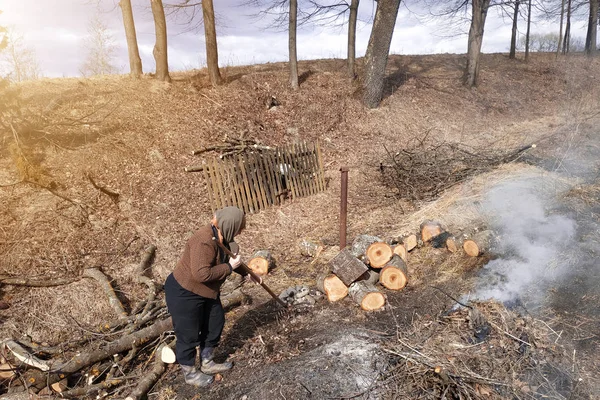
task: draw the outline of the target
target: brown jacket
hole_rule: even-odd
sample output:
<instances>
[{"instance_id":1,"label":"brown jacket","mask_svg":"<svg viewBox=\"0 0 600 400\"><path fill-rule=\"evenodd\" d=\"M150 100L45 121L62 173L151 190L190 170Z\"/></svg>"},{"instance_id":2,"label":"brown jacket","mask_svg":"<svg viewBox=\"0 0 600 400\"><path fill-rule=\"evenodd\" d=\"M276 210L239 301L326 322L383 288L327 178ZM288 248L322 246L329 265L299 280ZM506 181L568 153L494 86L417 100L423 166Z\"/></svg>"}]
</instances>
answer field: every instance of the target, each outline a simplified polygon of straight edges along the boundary
<instances>
[{"instance_id":1,"label":"brown jacket","mask_svg":"<svg viewBox=\"0 0 600 400\"><path fill-rule=\"evenodd\" d=\"M223 263L220 257L219 249L213 238L213 228L209 225L201 228L188 240L184 252L173 273L175 279L182 287L200 296L213 299L217 298L222 284L225 280L227 276L231 274L232 270L228 263Z\"/></svg>"}]
</instances>

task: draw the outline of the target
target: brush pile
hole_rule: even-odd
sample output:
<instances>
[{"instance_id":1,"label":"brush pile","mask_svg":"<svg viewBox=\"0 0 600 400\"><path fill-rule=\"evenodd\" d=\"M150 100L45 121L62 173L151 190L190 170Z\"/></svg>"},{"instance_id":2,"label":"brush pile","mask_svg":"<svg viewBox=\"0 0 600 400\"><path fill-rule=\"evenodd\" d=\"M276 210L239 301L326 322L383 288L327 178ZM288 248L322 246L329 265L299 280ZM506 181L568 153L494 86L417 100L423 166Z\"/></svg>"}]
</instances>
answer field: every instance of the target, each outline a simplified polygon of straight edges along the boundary
<instances>
[{"instance_id":1,"label":"brush pile","mask_svg":"<svg viewBox=\"0 0 600 400\"><path fill-rule=\"evenodd\" d=\"M386 147L387 159L379 164L382 182L389 187L397 189L398 195L402 198L413 201L427 201L435 199L445 190L475 175L490 171L502 164L516 161L528 150L536 147L535 143L514 150L478 149L470 147L461 143L440 142L428 140L427 136L421 140L416 141L410 145L394 153Z\"/></svg>"},{"instance_id":2,"label":"brush pile","mask_svg":"<svg viewBox=\"0 0 600 400\"><path fill-rule=\"evenodd\" d=\"M541 398L554 399L577 398L576 393L584 393L586 384L577 377L576 366L564 347L556 343L559 335L544 322L508 309L496 302L482 302L459 308L446 313L436 320L425 318L414 322L411 329L398 336L398 340L390 342L383 348L391 357L395 365L388 370L378 383L375 392L383 398L442 399L524 399Z\"/></svg>"}]
</instances>

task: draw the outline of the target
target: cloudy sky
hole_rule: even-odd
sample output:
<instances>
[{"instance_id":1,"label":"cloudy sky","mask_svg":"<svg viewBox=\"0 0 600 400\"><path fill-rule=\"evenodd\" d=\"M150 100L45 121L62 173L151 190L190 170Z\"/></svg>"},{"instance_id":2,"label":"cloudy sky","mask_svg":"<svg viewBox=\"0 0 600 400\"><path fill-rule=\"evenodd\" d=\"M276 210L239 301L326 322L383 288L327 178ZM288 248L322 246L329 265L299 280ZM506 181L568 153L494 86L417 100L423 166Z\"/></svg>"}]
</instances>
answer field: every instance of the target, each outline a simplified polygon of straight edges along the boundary
<instances>
[{"instance_id":1,"label":"cloudy sky","mask_svg":"<svg viewBox=\"0 0 600 400\"><path fill-rule=\"evenodd\" d=\"M128 71L127 53L121 15L117 0L0 0L0 26L10 26L23 35L25 45L33 49L44 75L50 77L77 76L86 56L85 40L91 19L98 16L107 27L117 48L115 64L124 72ZM257 19L253 17L259 10L249 6L240 6L245 0L215 0L220 65L224 66L283 61L287 59L287 33L265 28L269 23L268 19ZM399 54L465 53L467 27L447 27L438 20L432 20L424 9L416 6L408 8L401 4L390 52ZM180 70L203 67L205 63L204 50L204 38L202 29L190 29L184 18L168 17L169 61L171 70ZM318 27L304 27L299 30L298 41L298 55L300 59L331 58L344 58L346 49L346 26L330 28ZM154 43L154 27L148 0L132 0L140 50L145 73L154 70L152 51ZM510 39L510 21L494 9L489 15L483 45L483 52L507 52ZM357 38L357 56L364 55L371 28L369 21L374 11L374 1L363 0L360 5ZM558 31L558 27L545 23L538 23L532 28L534 32ZM577 22L572 36L585 36L585 25ZM522 22L519 28L524 31L526 22ZM173 3L177 0L165 0L164 3Z\"/></svg>"}]
</instances>

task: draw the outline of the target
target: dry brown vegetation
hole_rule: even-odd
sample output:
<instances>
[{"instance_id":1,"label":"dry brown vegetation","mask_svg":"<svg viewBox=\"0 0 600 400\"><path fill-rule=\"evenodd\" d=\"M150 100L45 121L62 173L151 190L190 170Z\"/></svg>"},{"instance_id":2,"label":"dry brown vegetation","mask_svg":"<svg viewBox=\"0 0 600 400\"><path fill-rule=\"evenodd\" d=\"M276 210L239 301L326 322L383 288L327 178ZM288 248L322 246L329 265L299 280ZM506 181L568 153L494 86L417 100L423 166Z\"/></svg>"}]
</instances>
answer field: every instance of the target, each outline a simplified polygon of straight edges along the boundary
<instances>
[{"instance_id":1,"label":"dry brown vegetation","mask_svg":"<svg viewBox=\"0 0 600 400\"><path fill-rule=\"evenodd\" d=\"M437 219L460 232L480 222L477 204L487 187L524 171L542 174L540 166L552 171L571 170L567 164L568 152L583 143L589 152L597 150L599 90L593 83L600 74L600 61L579 56L560 57L534 54L530 63L509 60L505 54L484 55L480 86L471 91L460 84L464 60L463 55L395 56L390 58L385 98L379 110L365 110L353 96L355 88L346 78L343 60L301 61L300 91L288 90L286 64L272 64L225 68L226 86L211 88L205 70L174 74L172 84L160 83L145 75L140 81L121 76L89 79L49 79L22 84L25 112L42 117L44 129L28 129L3 137L0 158L0 275L27 277L78 277L84 268L98 267L112 279L127 309L146 297L144 287L134 280L142 252L150 243L158 247L151 277L160 285L174 266L190 232L210 219L211 212L201 175L183 171L202 160L191 151L222 141L225 136L251 138L271 146L300 139L321 141L328 190L310 198L300 198L248 217L248 227L239 240L244 255L259 249L270 249L278 265L265 279L277 294L293 284L314 284L315 276L325 268L338 243L339 167L350 167L348 237L369 233L389 240L417 230L423 219ZM229 313L222 352L231 352L238 367L202 398L239 398L245 393L255 394L247 398L306 398L290 385L281 393L251 389L254 365L264 364L272 374L279 362L306 355L328 340L332 326L363 327L395 336L400 328L426 324L454 303L447 296L424 287L437 285L456 296L468 291L473 272L485 262L423 248L409 259L410 286L400 294L389 294L392 310L374 316L361 314L352 304L320 305L308 315L303 313L280 314L257 287L246 287L253 302ZM8 307L0 312L2 336L52 344L86 338L101 325L117 318L102 290L91 279L47 289L4 285L1 294ZM464 181L441 194L437 201L425 203L404 196L400 187L382 181L379 164L388 163L389 151L396 152L427 136L433 142L460 143L503 152L533 143L540 144L531 154L538 166L523 165L520 159ZM598 348L595 332L577 360L579 373L586 379L569 398L592 398L597 382L588 375L598 363L590 355ZM393 370L429 377L399 384L398 375L386 377L399 390L426 385L430 377L434 381L430 399L443 394L445 382L418 363ZM159 399L193 398L173 367L158 385ZM320 239L329 247L315 264L301 256L296 246L300 238ZM577 200L572 209L597 202L598 188L597 181L573 188L566 197ZM485 398L494 385L480 385L480 391L469 392L472 398ZM508 311L486 305L494 320ZM564 386L557 393L543 392L553 398L568 398ZM463 382L455 380L450 393L463 393ZM509 320L494 340L508 340L501 332L514 326ZM385 393L380 385L376 390L382 398L394 398L396 392ZM330 392L314 391L340 397L353 391L335 392L335 384ZM281 105L270 109L265 104L274 95ZM550 326L569 324L552 314ZM545 344L550 336L546 330L538 339ZM557 176L552 184L569 186ZM585 329L600 326L594 319ZM354 395L369 398L368 390ZM387 348L406 355L406 349ZM597 223L597 205L591 217Z\"/></svg>"}]
</instances>

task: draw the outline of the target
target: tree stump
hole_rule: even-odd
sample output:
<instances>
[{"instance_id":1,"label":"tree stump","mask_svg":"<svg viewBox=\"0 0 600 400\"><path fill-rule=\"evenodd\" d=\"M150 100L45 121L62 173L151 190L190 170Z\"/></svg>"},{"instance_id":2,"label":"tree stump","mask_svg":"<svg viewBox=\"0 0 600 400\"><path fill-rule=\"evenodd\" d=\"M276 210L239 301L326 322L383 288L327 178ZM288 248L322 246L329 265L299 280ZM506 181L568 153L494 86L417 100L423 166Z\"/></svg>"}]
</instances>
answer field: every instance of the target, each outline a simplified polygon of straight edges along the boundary
<instances>
[{"instance_id":1,"label":"tree stump","mask_svg":"<svg viewBox=\"0 0 600 400\"><path fill-rule=\"evenodd\" d=\"M347 249L344 249L337 254L330 262L333 272L347 287L355 281L368 269L366 265L358 259Z\"/></svg>"},{"instance_id":2,"label":"tree stump","mask_svg":"<svg viewBox=\"0 0 600 400\"><path fill-rule=\"evenodd\" d=\"M440 234L444 231L440 223L436 221L426 220L420 226L421 238L424 243L428 242L434 237Z\"/></svg>"},{"instance_id":3,"label":"tree stump","mask_svg":"<svg viewBox=\"0 0 600 400\"><path fill-rule=\"evenodd\" d=\"M472 257L476 257L481 255L489 251L493 242L494 236L492 231L486 230L475 234L469 239L465 240L463 244L463 248L466 254Z\"/></svg>"},{"instance_id":4,"label":"tree stump","mask_svg":"<svg viewBox=\"0 0 600 400\"><path fill-rule=\"evenodd\" d=\"M349 294L356 303L360 305L363 310L368 311L380 310L385 304L385 296L375 288L375 286L364 281L357 281L348 288Z\"/></svg>"},{"instance_id":5,"label":"tree stump","mask_svg":"<svg viewBox=\"0 0 600 400\"><path fill-rule=\"evenodd\" d=\"M317 287L321 292L325 294L330 302L335 302L344 298L348 295L348 289L346 285L334 274L330 273L326 273L321 275L317 279Z\"/></svg>"},{"instance_id":6,"label":"tree stump","mask_svg":"<svg viewBox=\"0 0 600 400\"><path fill-rule=\"evenodd\" d=\"M379 281L383 286L391 290L400 290L404 288L408 281L408 270L406 265L400 256L395 255L380 272Z\"/></svg>"},{"instance_id":7,"label":"tree stump","mask_svg":"<svg viewBox=\"0 0 600 400\"><path fill-rule=\"evenodd\" d=\"M373 243L378 242L382 242L382 240L376 236L366 235L358 235L354 240L351 247L351 254L355 257L367 264L369 263L366 255L368 247Z\"/></svg>"},{"instance_id":8,"label":"tree stump","mask_svg":"<svg viewBox=\"0 0 600 400\"><path fill-rule=\"evenodd\" d=\"M253 272L260 276L266 275L273 266L273 260L271 254L269 250L260 250L256 251L250 260L247 265Z\"/></svg>"},{"instance_id":9,"label":"tree stump","mask_svg":"<svg viewBox=\"0 0 600 400\"><path fill-rule=\"evenodd\" d=\"M407 252L409 252L415 248L417 247L418 242L416 234L412 234L407 236L403 239L403 245L405 248Z\"/></svg>"},{"instance_id":10,"label":"tree stump","mask_svg":"<svg viewBox=\"0 0 600 400\"><path fill-rule=\"evenodd\" d=\"M373 242L366 250L366 257L368 260L371 267L376 268L382 268L392 257L394 253L393 252L391 246L384 242Z\"/></svg>"},{"instance_id":11,"label":"tree stump","mask_svg":"<svg viewBox=\"0 0 600 400\"><path fill-rule=\"evenodd\" d=\"M399 244L395 246L393 250L393 253L401 257L404 262L408 261L407 260L407 255L408 253L404 245L400 244Z\"/></svg>"}]
</instances>

